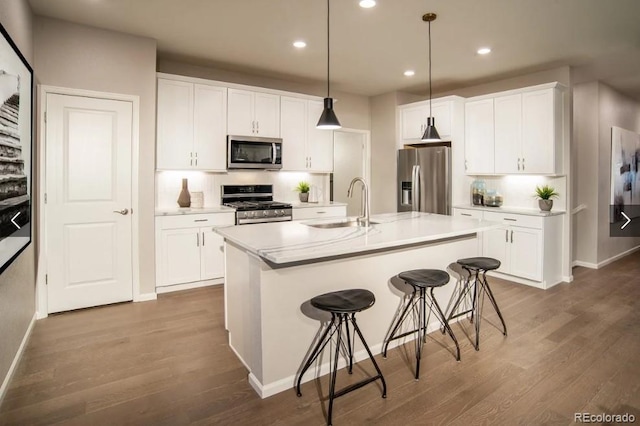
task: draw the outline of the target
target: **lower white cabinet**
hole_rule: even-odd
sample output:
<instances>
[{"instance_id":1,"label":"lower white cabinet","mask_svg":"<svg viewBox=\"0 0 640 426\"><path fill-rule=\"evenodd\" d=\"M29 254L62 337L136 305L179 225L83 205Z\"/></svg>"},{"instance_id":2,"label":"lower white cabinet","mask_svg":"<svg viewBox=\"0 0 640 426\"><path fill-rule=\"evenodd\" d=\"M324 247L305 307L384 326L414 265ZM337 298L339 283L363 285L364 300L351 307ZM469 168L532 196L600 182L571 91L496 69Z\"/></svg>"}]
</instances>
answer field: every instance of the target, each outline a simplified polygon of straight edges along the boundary
<instances>
[{"instance_id":1,"label":"lower white cabinet","mask_svg":"<svg viewBox=\"0 0 640 426\"><path fill-rule=\"evenodd\" d=\"M214 279L220 279L224 277L224 239L214 231L215 227L234 225L235 217L233 212L156 217L156 287L163 287Z\"/></svg>"},{"instance_id":2,"label":"lower white cabinet","mask_svg":"<svg viewBox=\"0 0 640 426\"><path fill-rule=\"evenodd\" d=\"M292 216L293 220L312 219L324 218L333 217L346 217L347 215L346 205L339 206L311 207L294 207L292 211Z\"/></svg>"},{"instance_id":3,"label":"lower white cabinet","mask_svg":"<svg viewBox=\"0 0 640 426\"><path fill-rule=\"evenodd\" d=\"M501 223L502 227L482 232L481 256L494 258L500 261L501 265L497 272L508 275L504 278L516 277L523 280L515 280L541 288L548 288L561 281L562 232L562 215L544 216L485 211L478 209L453 208L453 217L470 218Z\"/></svg>"}]
</instances>

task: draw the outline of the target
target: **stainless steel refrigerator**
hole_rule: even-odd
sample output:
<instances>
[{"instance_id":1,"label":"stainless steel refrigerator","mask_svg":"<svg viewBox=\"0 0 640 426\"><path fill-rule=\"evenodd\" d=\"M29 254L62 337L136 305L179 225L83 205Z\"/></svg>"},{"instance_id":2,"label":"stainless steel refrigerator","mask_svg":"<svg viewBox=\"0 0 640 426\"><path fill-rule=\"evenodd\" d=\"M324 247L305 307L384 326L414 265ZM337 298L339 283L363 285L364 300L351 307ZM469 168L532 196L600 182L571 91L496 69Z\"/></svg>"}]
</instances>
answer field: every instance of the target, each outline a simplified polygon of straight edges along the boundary
<instances>
[{"instance_id":1,"label":"stainless steel refrigerator","mask_svg":"<svg viewBox=\"0 0 640 426\"><path fill-rule=\"evenodd\" d=\"M417 211L449 215L451 214L451 148L446 146L437 146L433 147L423 147L412 149L403 149L398 151L397 186L397 208L399 212L408 211Z\"/></svg>"}]
</instances>

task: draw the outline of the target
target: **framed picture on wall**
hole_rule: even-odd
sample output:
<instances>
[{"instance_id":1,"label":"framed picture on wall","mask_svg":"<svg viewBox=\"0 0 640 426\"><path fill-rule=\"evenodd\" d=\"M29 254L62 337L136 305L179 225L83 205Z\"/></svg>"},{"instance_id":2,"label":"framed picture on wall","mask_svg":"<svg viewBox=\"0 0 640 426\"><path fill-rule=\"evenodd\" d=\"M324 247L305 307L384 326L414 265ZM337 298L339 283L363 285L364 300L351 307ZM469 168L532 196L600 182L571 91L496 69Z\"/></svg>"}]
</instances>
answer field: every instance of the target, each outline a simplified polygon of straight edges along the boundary
<instances>
[{"instance_id":1,"label":"framed picture on wall","mask_svg":"<svg viewBox=\"0 0 640 426\"><path fill-rule=\"evenodd\" d=\"M1 36L0 41L0 273L6 269L31 242L32 194L33 108L33 70L7 32L0 23Z\"/></svg>"}]
</instances>

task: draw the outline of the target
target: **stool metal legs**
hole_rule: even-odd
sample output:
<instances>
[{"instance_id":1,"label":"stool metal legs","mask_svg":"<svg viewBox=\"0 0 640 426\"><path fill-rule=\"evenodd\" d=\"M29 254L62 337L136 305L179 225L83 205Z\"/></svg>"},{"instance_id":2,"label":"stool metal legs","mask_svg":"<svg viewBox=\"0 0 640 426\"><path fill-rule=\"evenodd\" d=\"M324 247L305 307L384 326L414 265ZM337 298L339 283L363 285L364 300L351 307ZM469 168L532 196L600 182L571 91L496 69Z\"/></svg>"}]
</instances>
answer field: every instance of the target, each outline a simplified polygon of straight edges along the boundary
<instances>
[{"instance_id":1,"label":"stool metal legs","mask_svg":"<svg viewBox=\"0 0 640 426\"><path fill-rule=\"evenodd\" d=\"M329 403L327 415L327 424L331 426L334 399L366 385L379 379L381 380L383 389L381 397L386 398L386 383L381 371L357 324L354 313L332 313L332 318L315 346L311 352L298 377L296 385L297 395L301 396L300 386L302 378L305 373L316 360L325 347L335 334L336 336L335 351L333 355L333 364L331 367L329 391ZM352 325L354 332L353 339L357 335L362 343L377 373L377 375L368 378L337 391L335 389L337 373L337 369L340 349L345 345L342 334L342 328L344 324L346 339L346 350L348 357L348 361L347 368L350 375L352 373L353 363L353 346L350 334L349 323Z\"/></svg>"},{"instance_id":2,"label":"stool metal legs","mask_svg":"<svg viewBox=\"0 0 640 426\"><path fill-rule=\"evenodd\" d=\"M482 276L479 269L473 269L473 270L463 267L469 273L466 279L462 290L453 306L448 318L450 320L471 313L471 322L475 321L474 325L475 331L475 350L479 351L479 344L480 326L484 301L484 295L487 295L503 326L503 335L507 337L507 328L494 296L486 279L486 270L482 270ZM457 313L456 312L465 296L469 294L472 288L473 289L472 300L472 308L465 311ZM473 287L470 284L472 274L474 278Z\"/></svg>"},{"instance_id":3,"label":"stool metal legs","mask_svg":"<svg viewBox=\"0 0 640 426\"><path fill-rule=\"evenodd\" d=\"M404 337L410 334L417 333L416 340L416 361L415 380L419 379L421 355L427 332L427 317L426 313L427 303L427 293L425 287L415 287L401 314L396 321L389 336L385 341L383 347L383 357L386 357L389 343L394 340ZM447 318L438 304L434 294L434 288L430 287L430 303L428 306L431 312L434 313L454 342L456 347L456 359L460 361L460 349L456 338L448 323ZM418 325L417 329L399 334L397 334L408 315L409 310L415 303L419 303L418 310Z\"/></svg>"}]
</instances>

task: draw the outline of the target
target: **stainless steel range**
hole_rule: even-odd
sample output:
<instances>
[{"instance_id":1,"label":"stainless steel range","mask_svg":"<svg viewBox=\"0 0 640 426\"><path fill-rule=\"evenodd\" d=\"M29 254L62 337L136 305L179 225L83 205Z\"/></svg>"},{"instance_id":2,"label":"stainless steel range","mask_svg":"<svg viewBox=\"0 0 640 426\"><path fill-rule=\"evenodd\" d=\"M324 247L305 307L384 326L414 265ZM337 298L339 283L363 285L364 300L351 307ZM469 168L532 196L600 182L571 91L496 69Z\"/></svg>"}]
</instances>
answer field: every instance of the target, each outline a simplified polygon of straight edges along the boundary
<instances>
[{"instance_id":1,"label":"stainless steel range","mask_svg":"<svg viewBox=\"0 0 640 426\"><path fill-rule=\"evenodd\" d=\"M292 209L291 204L273 201L273 185L222 185L221 190L222 204L236 209L236 225L271 222L292 221Z\"/></svg>"}]
</instances>

